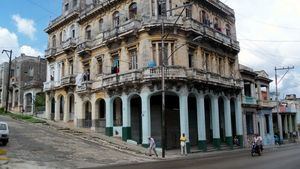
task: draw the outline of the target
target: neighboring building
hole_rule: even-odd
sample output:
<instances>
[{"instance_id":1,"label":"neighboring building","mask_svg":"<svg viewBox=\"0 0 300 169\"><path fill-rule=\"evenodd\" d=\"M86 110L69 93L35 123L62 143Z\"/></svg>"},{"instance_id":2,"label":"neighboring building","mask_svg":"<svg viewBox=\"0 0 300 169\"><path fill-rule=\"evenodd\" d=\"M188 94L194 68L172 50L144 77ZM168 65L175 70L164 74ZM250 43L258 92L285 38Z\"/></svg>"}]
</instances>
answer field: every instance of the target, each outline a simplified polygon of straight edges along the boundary
<instances>
[{"instance_id":1,"label":"neighboring building","mask_svg":"<svg viewBox=\"0 0 300 169\"><path fill-rule=\"evenodd\" d=\"M12 60L10 82L9 93L9 97L8 101L9 105L9 109L13 111L22 112L23 109L25 113L29 113L33 114L34 111L33 106L34 100L37 93L42 93L43 85L44 80L45 82L46 68L46 60L39 57L27 56L25 54L21 54L21 56L16 58ZM1 83L2 87L1 98L1 107L5 107L6 101L6 91L7 81L8 71L7 73L8 67L8 63L4 62L6 63L1 64L4 65L4 72L1 68L1 74L3 78Z\"/></svg>"},{"instance_id":2,"label":"neighboring building","mask_svg":"<svg viewBox=\"0 0 300 169\"><path fill-rule=\"evenodd\" d=\"M123 141L132 140L145 146L148 144L148 137L152 136L161 144L161 67L162 63L161 24L164 17L166 37L164 43L164 54L170 58L165 62L166 68L166 136L168 149L179 148L179 136L184 132L188 139L188 146L194 146L206 151L207 146L212 145L219 150L222 143L232 146L232 136L236 134L243 143L243 133L241 107L241 79L238 67L239 44L236 39L234 11L218 0L188 1L184 0L162 1L151 0L147 1L127 0L105 0L99 1L85 0L64 0L62 15L52 21L45 30L49 35L46 53L47 63L47 80L44 84L44 90L46 94L46 106L47 118L57 121L71 122L77 127L86 127L98 132L105 132L107 136L122 137ZM187 7L174 28L174 23L182 9L178 9L166 14L163 12L189 2L193 2L192 7Z\"/></svg>"},{"instance_id":3,"label":"neighboring building","mask_svg":"<svg viewBox=\"0 0 300 169\"><path fill-rule=\"evenodd\" d=\"M268 74L264 71L255 71L252 69L243 65L240 65L240 71L243 81L244 89L243 87L242 102L243 117L244 139L248 141L245 141L245 147L251 145L252 139L254 136L254 134L259 134L263 137L264 145L270 145L274 144L274 137L272 117L272 109L274 105L270 98L269 89L269 83L273 81L268 78Z\"/></svg>"}]
</instances>

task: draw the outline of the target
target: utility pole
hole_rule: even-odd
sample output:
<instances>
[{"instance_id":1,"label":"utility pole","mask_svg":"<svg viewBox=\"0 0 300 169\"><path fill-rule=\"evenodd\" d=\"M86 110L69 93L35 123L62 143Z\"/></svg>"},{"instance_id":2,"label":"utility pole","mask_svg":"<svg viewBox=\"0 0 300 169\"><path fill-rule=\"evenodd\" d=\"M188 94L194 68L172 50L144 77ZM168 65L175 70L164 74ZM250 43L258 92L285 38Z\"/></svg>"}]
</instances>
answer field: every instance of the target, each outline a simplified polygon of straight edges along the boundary
<instances>
[{"instance_id":1,"label":"utility pole","mask_svg":"<svg viewBox=\"0 0 300 169\"><path fill-rule=\"evenodd\" d=\"M279 113L279 108L278 91L278 85L284 77L289 71L289 70L294 69L294 66L289 67L289 66L287 67L281 67L279 68L275 67L275 84L276 88L275 95L276 95L275 97L277 113L277 120L279 133L280 143L283 139L282 122L281 115ZM278 78L277 76L277 71L281 71L282 70L286 70L286 71L279 81L278 83L277 79Z\"/></svg>"},{"instance_id":2,"label":"utility pole","mask_svg":"<svg viewBox=\"0 0 300 169\"><path fill-rule=\"evenodd\" d=\"M164 6L161 14L161 64L162 62L161 69L161 73L162 101L162 105L161 110L162 108L161 119L161 142L162 154L162 158L165 158L166 142L166 131L165 126L166 128L165 121L165 71L166 61L168 61L169 56L165 56L164 41L169 35L169 33L165 36L164 17L167 17L167 13L177 9L183 8L183 9L180 14L177 18L174 24L175 27L176 25L176 24L179 19L182 15L184 11L186 8L187 7L192 5L191 3L176 7L168 10L163 10L166 9L166 1L162 0L158 0L157 3L160 3L161 6Z\"/></svg>"},{"instance_id":3,"label":"utility pole","mask_svg":"<svg viewBox=\"0 0 300 169\"><path fill-rule=\"evenodd\" d=\"M9 92L10 80L11 64L12 50L3 50L2 53L4 53L4 51L9 58L8 74L7 84L7 88L6 91L7 89L6 93L7 91L6 96L6 102L5 113L8 113L8 106Z\"/></svg>"}]
</instances>

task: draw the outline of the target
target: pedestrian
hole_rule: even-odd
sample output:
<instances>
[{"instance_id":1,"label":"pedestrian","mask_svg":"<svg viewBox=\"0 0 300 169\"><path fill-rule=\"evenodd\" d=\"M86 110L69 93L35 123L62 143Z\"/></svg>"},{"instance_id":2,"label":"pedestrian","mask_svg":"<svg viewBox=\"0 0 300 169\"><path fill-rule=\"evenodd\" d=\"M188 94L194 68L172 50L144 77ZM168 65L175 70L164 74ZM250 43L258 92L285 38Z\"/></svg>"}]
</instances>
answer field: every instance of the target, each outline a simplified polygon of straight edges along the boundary
<instances>
[{"instance_id":1,"label":"pedestrian","mask_svg":"<svg viewBox=\"0 0 300 169\"><path fill-rule=\"evenodd\" d=\"M240 146L239 141L236 135L234 138L234 143L235 145Z\"/></svg>"},{"instance_id":2,"label":"pedestrian","mask_svg":"<svg viewBox=\"0 0 300 169\"><path fill-rule=\"evenodd\" d=\"M149 156L152 156L152 150L156 156L157 158L158 156L158 155L155 148L156 148L156 144L154 138L150 137L148 138L149 144Z\"/></svg>"},{"instance_id":3,"label":"pedestrian","mask_svg":"<svg viewBox=\"0 0 300 169\"><path fill-rule=\"evenodd\" d=\"M180 138L181 153L181 155L187 155L187 150L186 143L187 139L185 135L185 134L184 132Z\"/></svg>"}]
</instances>

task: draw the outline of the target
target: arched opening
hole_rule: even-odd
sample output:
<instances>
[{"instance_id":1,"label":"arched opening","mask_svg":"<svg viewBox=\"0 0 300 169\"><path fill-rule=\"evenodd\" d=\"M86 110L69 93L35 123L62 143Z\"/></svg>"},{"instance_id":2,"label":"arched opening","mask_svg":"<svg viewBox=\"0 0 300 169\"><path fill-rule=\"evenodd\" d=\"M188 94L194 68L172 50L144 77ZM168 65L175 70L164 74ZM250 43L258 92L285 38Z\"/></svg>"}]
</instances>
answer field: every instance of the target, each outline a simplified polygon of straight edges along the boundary
<instances>
[{"instance_id":1,"label":"arched opening","mask_svg":"<svg viewBox=\"0 0 300 169\"><path fill-rule=\"evenodd\" d=\"M73 24L70 28L70 34L71 38L75 38L76 34L75 27Z\"/></svg>"},{"instance_id":2,"label":"arched opening","mask_svg":"<svg viewBox=\"0 0 300 169\"><path fill-rule=\"evenodd\" d=\"M116 10L113 14L113 26L114 28L119 26L120 22L120 18L118 10L117 12Z\"/></svg>"},{"instance_id":3,"label":"arched opening","mask_svg":"<svg viewBox=\"0 0 300 169\"><path fill-rule=\"evenodd\" d=\"M19 96L19 90L15 90L14 99L14 107L18 107L19 99L18 100Z\"/></svg>"},{"instance_id":4,"label":"arched opening","mask_svg":"<svg viewBox=\"0 0 300 169\"><path fill-rule=\"evenodd\" d=\"M235 104L235 100L236 99L232 98L230 100L230 105L231 117L232 131L232 135L233 137L237 135L236 130L236 119Z\"/></svg>"},{"instance_id":5,"label":"arched opening","mask_svg":"<svg viewBox=\"0 0 300 169\"><path fill-rule=\"evenodd\" d=\"M213 142L213 136L212 119L212 107L211 98L209 96L205 96L204 102L205 112L205 118L206 138L207 144L212 144Z\"/></svg>"},{"instance_id":6,"label":"arched opening","mask_svg":"<svg viewBox=\"0 0 300 169\"><path fill-rule=\"evenodd\" d=\"M51 110L50 119L53 120L54 120L55 114L55 100L53 97L51 100Z\"/></svg>"},{"instance_id":7,"label":"arched opening","mask_svg":"<svg viewBox=\"0 0 300 169\"><path fill-rule=\"evenodd\" d=\"M142 111L141 102L141 98L139 95L135 95L131 97L130 101L130 105L131 121L131 134L132 138L131 139L135 141L139 144L143 143L142 142Z\"/></svg>"},{"instance_id":8,"label":"arched opening","mask_svg":"<svg viewBox=\"0 0 300 169\"><path fill-rule=\"evenodd\" d=\"M52 48L56 48L56 35L55 35L53 36L52 37Z\"/></svg>"},{"instance_id":9,"label":"arched opening","mask_svg":"<svg viewBox=\"0 0 300 169\"><path fill-rule=\"evenodd\" d=\"M91 27L89 24L85 29L85 39L87 40L91 40L92 38L92 32Z\"/></svg>"},{"instance_id":10,"label":"arched opening","mask_svg":"<svg viewBox=\"0 0 300 169\"><path fill-rule=\"evenodd\" d=\"M220 136L221 142L226 142L225 124L225 116L224 99L221 97L219 97L218 100L219 118L219 122Z\"/></svg>"},{"instance_id":11,"label":"arched opening","mask_svg":"<svg viewBox=\"0 0 300 169\"><path fill-rule=\"evenodd\" d=\"M69 106L68 104L69 108L69 113L68 111L69 115L69 120L72 121L74 120L74 96L72 93L69 97Z\"/></svg>"},{"instance_id":12,"label":"arched opening","mask_svg":"<svg viewBox=\"0 0 300 169\"><path fill-rule=\"evenodd\" d=\"M64 98L65 97L61 96L59 98L59 119L62 121L64 117Z\"/></svg>"},{"instance_id":13,"label":"arched opening","mask_svg":"<svg viewBox=\"0 0 300 169\"><path fill-rule=\"evenodd\" d=\"M188 98L188 110L189 128L189 138L191 146L196 146L198 142L198 132L197 109L197 99L195 95L194 94L190 94Z\"/></svg>"},{"instance_id":14,"label":"arched opening","mask_svg":"<svg viewBox=\"0 0 300 169\"><path fill-rule=\"evenodd\" d=\"M113 122L114 126L122 126L123 124L123 118L122 114L123 116L122 102L121 98L117 97L113 102Z\"/></svg>"},{"instance_id":15,"label":"arched opening","mask_svg":"<svg viewBox=\"0 0 300 169\"><path fill-rule=\"evenodd\" d=\"M166 140L166 148L168 149L172 149L179 148L180 146L179 137L180 139L180 120L179 101L179 97L176 95L172 93L166 93L165 100L165 112ZM161 147L161 113L162 103L161 105L162 98L161 94L159 94L151 96L150 101L151 123L151 136L157 140L157 145Z\"/></svg>"},{"instance_id":16,"label":"arched opening","mask_svg":"<svg viewBox=\"0 0 300 169\"><path fill-rule=\"evenodd\" d=\"M86 103L85 101L84 108L84 123L83 127L86 128L90 128L92 125L92 119L91 106L92 106L90 102L88 100Z\"/></svg>"},{"instance_id":17,"label":"arched opening","mask_svg":"<svg viewBox=\"0 0 300 169\"><path fill-rule=\"evenodd\" d=\"M27 93L25 96L26 99L25 112L31 112L32 110L32 93Z\"/></svg>"},{"instance_id":18,"label":"arched opening","mask_svg":"<svg viewBox=\"0 0 300 169\"><path fill-rule=\"evenodd\" d=\"M133 2L135 3L132 3L129 7L129 19L133 19L136 18L137 12L137 3Z\"/></svg>"},{"instance_id":19,"label":"arched opening","mask_svg":"<svg viewBox=\"0 0 300 169\"><path fill-rule=\"evenodd\" d=\"M231 36L231 28L229 24L226 24L226 34L227 36Z\"/></svg>"},{"instance_id":20,"label":"arched opening","mask_svg":"<svg viewBox=\"0 0 300 169\"><path fill-rule=\"evenodd\" d=\"M102 17L99 21L99 31L100 33L103 32L103 25L104 23Z\"/></svg>"},{"instance_id":21,"label":"arched opening","mask_svg":"<svg viewBox=\"0 0 300 169\"><path fill-rule=\"evenodd\" d=\"M105 100L103 99L98 99L96 102L96 112L98 115L98 119L96 123L96 127L105 128L106 120L105 114L106 110Z\"/></svg>"}]
</instances>

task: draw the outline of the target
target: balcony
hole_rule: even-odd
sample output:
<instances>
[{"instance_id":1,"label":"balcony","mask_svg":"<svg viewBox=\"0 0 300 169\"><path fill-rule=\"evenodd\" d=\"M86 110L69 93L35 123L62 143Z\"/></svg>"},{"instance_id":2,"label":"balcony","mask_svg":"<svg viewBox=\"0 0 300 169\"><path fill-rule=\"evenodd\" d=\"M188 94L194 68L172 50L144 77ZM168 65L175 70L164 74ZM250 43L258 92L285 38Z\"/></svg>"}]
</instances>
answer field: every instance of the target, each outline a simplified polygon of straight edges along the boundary
<instances>
[{"instance_id":1,"label":"balcony","mask_svg":"<svg viewBox=\"0 0 300 169\"><path fill-rule=\"evenodd\" d=\"M24 83L24 87L23 88L27 89L37 87L42 87L43 85L44 84L40 81L34 80L32 80Z\"/></svg>"},{"instance_id":2,"label":"balcony","mask_svg":"<svg viewBox=\"0 0 300 169\"><path fill-rule=\"evenodd\" d=\"M277 105L273 103L276 103L270 100L258 100L258 105L261 107L271 107L269 108L274 107Z\"/></svg>"},{"instance_id":3,"label":"balcony","mask_svg":"<svg viewBox=\"0 0 300 169\"><path fill-rule=\"evenodd\" d=\"M242 104L252 105L256 105L257 103L257 102L256 98L248 96L243 96Z\"/></svg>"},{"instance_id":4,"label":"balcony","mask_svg":"<svg viewBox=\"0 0 300 169\"><path fill-rule=\"evenodd\" d=\"M240 51L239 42L235 40L231 37L226 35L219 31L205 25L193 19L188 19L184 21L184 26L187 30L191 30L196 32L208 38L226 46L232 48L237 51Z\"/></svg>"},{"instance_id":5,"label":"balcony","mask_svg":"<svg viewBox=\"0 0 300 169\"><path fill-rule=\"evenodd\" d=\"M140 80L142 76L142 74L141 70L136 70L132 71L125 73L118 75L120 74L114 74L106 76L103 77L102 83L102 87L110 87L114 85L118 85L126 83L131 83L136 82Z\"/></svg>"},{"instance_id":6,"label":"balcony","mask_svg":"<svg viewBox=\"0 0 300 169\"><path fill-rule=\"evenodd\" d=\"M93 46L93 44L91 40L85 40L84 42L80 43L77 47L76 52L81 56L89 55L91 54L91 50Z\"/></svg>"},{"instance_id":7,"label":"balcony","mask_svg":"<svg viewBox=\"0 0 300 169\"><path fill-rule=\"evenodd\" d=\"M61 81L47 81L49 82L44 82L44 92L54 90L56 88L60 87L61 85Z\"/></svg>"},{"instance_id":8,"label":"balcony","mask_svg":"<svg viewBox=\"0 0 300 169\"><path fill-rule=\"evenodd\" d=\"M103 35L103 41L110 40L116 37L120 37L131 33L135 30L141 28L142 25L140 21L138 20L128 20L123 24L117 27L110 30L104 32Z\"/></svg>"},{"instance_id":9,"label":"balcony","mask_svg":"<svg viewBox=\"0 0 300 169\"><path fill-rule=\"evenodd\" d=\"M76 39L74 38L70 38L68 39L62 43L62 47L65 52L67 52L71 51L75 49L77 44L76 43Z\"/></svg>"},{"instance_id":10,"label":"balcony","mask_svg":"<svg viewBox=\"0 0 300 169\"><path fill-rule=\"evenodd\" d=\"M75 85L75 75L70 75L63 77L61 80L61 86L68 86Z\"/></svg>"},{"instance_id":11,"label":"balcony","mask_svg":"<svg viewBox=\"0 0 300 169\"><path fill-rule=\"evenodd\" d=\"M57 48L49 48L45 50L45 57L48 58L55 55L57 51Z\"/></svg>"},{"instance_id":12,"label":"balcony","mask_svg":"<svg viewBox=\"0 0 300 169\"><path fill-rule=\"evenodd\" d=\"M206 0L206 2L210 4L219 10L223 12L228 15L234 14L234 10L229 7L223 3L219 0Z\"/></svg>"},{"instance_id":13,"label":"balcony","mask_svg":"<svg viewBox=\"0 0 300 169\"><path fill-rule=\"evenodd\" d=\"M90 92L90 91L92 88L92 83L94 82L90 81L85 81L84 83L83 81L81 85L77 85L76 90L77 93L82 94L80 93L85 93Z\"/></svg>"}]
</instances>

